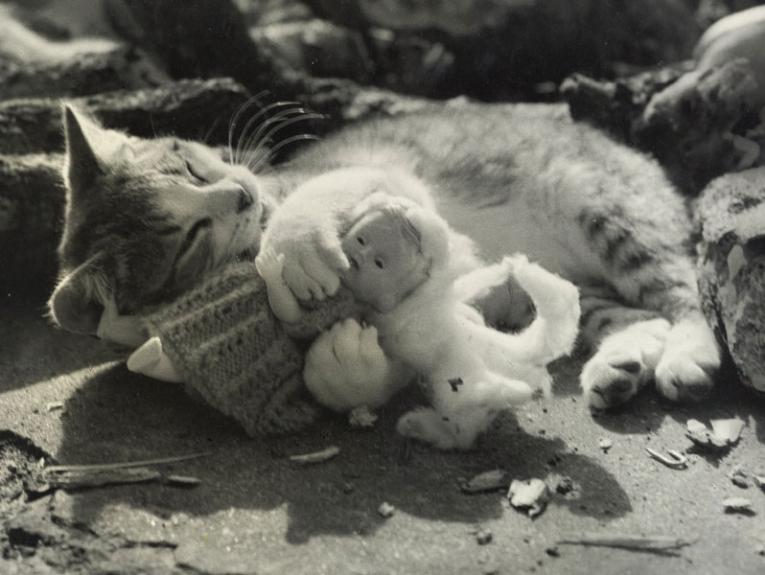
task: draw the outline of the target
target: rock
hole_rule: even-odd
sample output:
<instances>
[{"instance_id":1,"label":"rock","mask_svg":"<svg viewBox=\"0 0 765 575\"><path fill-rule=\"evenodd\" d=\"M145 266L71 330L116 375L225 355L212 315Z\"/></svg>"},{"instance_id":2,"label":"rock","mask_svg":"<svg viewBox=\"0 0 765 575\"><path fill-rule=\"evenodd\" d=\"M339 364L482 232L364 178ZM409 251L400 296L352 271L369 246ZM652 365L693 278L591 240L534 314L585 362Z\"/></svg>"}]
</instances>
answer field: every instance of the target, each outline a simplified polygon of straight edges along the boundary
<instances>
[{"instance_id":1,"label":"rock","mask_svg":"<svg viewBox=\"0 0 765 575\"><path fill-rule=\"evenodd\" d=\"M38 96L44 93L48 98L67 97L74 97L122 89L134 89L155 87L170 80L162 71L133 48L118 48L108 52L85 54L76 59L60 62L31 64L27 63L21 64L10 61L0 61L0 100Z\"/></svg>"},{"instance_id":2,"label":"rock","mask_svg":"<svg viewBox=\"0 0 765 575\"><path fill-rule=\"evenodd\" d=\"M386 502L384 502L379 505L377 512L383 518L387 519L393 516L396 510L394 506Z\"/></svg>"},{"instance_id":3,"label":"rock","mask_svg":"<svg viewBox=\"0 0 765 575\"><path fill-rule=\"evenodd\" d=\"M209 132L208 143L226 143L228 121L248 97L246 89L229 79L208 80L188 80L175 82L153 89L113 91L71 100L76 104L84 107L100 119L105 127L121 129L141 137L153 137L157 134L171 134L190 139L204 139ZM60 151L64 148L60 100L42 99L11 100L0 103L0 132L4 134L0 142L0 153L20 154L25 153Z\"/></svg>"},{"instance_id":4,"label":"rock","mask_svg":"<svg viewBox=\"0 0 765 575\"><path fill-rule=\"evenodd\" d=\"M607 0L528 0L511 2L504 0L430 0L423 2L400 0L362 0L352 3L329 0L309 0L316 14L348 27L366 31L381 29L392 31L399 42L407 37L436 38L455 59L442 88L480 98L496 100L528 92L536 83L558 82L573 71L586 71L600 75L615 61L643 65L689 57L699 31L692 12L683 0L643 0L616 4Z\"/></svg>"},{"instance_id":5,"label":"rock","mask_svg":"<svg viewBox=\"0 0 765 575\"><path fill-rule=\"evenodd\" d=\"M512 506L527 513L529 517L533 518L541 514L545 509L549 499L549 491L545 482L537 478L533 478L525 481L517 480L513 480L510 486L508 494L509 499Z\"/></svg>"},{"instance_id":6,"label":"rock","mask_svg":"<svg viewBox=\"0 0 765 575\"><path fill-rule=\"evenodd\" d=\"M3 247L0 251L0 269L6 270L0 276L0 294L48 295L57 273L56 249L60 237L65 196L60 173L64 158L54 154L15 155L0 155L0 243Z\"/></svg>"},{"instance_id":7,"label":"rock","mask_svg":"<svg viewBox=\"0 0 765 575\"><path fill-rule=\"evenodd\" d=\"M699 283L704 311L719 337L727 346L741 380L746 385L765 392L765 324L765 166L721 177L712 182L703 192L697 207L697 217L701 233Z\"/></svg>"},{"instance_id":8,"label":"rock","mask_svg":"<svg viewBox=\"0 0 765 575\"><path fill-rule=\"evenodd\" d=\"M279 23L253 28L250 33L253 40L260 50L267 53L275 53L295 70L310 76L323 77L345 77L362 83L370 81L374 66L362 37L357 31L344 28L321 19L312 19Z\"/></svg>"}]
</instances>

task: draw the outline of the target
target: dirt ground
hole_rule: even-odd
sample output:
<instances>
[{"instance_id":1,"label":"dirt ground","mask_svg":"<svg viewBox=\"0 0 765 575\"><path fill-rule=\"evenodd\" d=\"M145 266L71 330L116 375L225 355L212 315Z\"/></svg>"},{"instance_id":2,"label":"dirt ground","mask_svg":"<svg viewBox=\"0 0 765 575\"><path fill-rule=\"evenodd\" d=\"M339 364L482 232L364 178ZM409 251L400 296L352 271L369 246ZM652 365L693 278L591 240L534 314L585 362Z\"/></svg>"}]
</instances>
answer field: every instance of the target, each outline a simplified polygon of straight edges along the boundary
<instances>
[{"instance_id":1,"label":"dirt ground","mask_svg":"<svg viewBox=\"0 0 765 575\"><path fill-rule=\"evenodd\" d=\"M198 487L184 488L155 483L113 486L27 497L12 485L24 472L18 458L34 463L40 456L31 445L9 448L7 433L0 463L0 512L3 516L1 573L245 573L336 574L643 573L746 574L765 573L765 493L756 486L736 487L727 475L737 463L750 472L765 470L765 400L723 381L712 401L702 406L671 406L649 391L622 412L592 416L582 403L576 386L576 361L558 367L555 397L506 417L471 453L445 453L405 442L393 432L397 415L418 398L411 392L388 408L372 431L351 430L344 422L330 417L305 434L266 441L249 439L230 422L186 397L180 388L129 374L117 353L96 340L53 330L42 316L42 305L12 302L0 309L0 427L26 438L64 465L139 460L202 452L209 455L164 468L202 480ZM509 506L504 490L468 496L459 489L460 481L496 467L506 470L511 478L569 476L575 489L566 494L554 494L545 512L534 520ZM687 450L684 426L690 416L702 420L738 415L748 423L740 443L720 458L690 452L688 469L672 470L649 458L644 448ZM558 540L587 533L669 535L694 542L672 555L556 544ZM342 450L334 460L311 466L297 465L286 456L320 449L333 444ZM721 501L732 495L751 499L753 514L725 514ZM396 509L387 519L377 511L384 501ZM601 438L612 441L611 449L601 449ZM487 531L492 534L489 543L478 541Z\"/></svg>"}]
</instances>

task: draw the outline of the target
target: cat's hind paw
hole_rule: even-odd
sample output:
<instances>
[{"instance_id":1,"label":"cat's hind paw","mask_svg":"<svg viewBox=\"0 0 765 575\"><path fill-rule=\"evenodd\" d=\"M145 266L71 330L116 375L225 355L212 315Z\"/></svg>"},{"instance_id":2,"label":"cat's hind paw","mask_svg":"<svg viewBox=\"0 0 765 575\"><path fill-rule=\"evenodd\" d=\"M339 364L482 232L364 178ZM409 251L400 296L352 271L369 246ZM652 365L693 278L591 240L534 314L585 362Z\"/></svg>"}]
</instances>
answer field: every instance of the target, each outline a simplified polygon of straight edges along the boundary
<instances>
[{"instance_id":1,"label":"cat's hind paw","mask_svg":"<svg viewBox=\"0 0 765 575\"><path fill-rule=\"evenodd\" d=\"M666 348L658 364L655 377L657 388L662 395L673 401L699 401L708 396L714 385L714 376L720 366L720 352L713 333L703 320L694 322L681 322L674 326L668 335Z\"/></svg>"},{"instance_id":2,"label":"cat's hind paw","mask_svg":"<svg viewBox=\"0 0 765 575\"><path fill-rule=\"evenodd\" d=\"M606 409L618 406L630 400L652 377L659 358L664 349L666 335L669 330L669 322L662 319L656 319L635 324L606 338L596 353L584 366L580 379L586 401L591 408Z\"/></svg>"}]
</instances>

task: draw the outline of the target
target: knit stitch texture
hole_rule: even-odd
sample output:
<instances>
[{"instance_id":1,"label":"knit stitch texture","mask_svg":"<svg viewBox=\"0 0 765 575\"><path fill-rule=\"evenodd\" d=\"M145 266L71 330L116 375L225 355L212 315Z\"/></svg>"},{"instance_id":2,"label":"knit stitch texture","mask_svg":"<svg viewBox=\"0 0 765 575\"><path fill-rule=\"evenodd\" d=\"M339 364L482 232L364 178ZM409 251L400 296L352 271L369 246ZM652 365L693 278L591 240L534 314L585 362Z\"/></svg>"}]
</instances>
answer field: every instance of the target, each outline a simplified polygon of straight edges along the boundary
<instances>
[{"instance_id":1,"label":"knit stitch texture","mask_svg":"<svg viewBox=\"0 0 765 575\"><path fill-rule=\"evenodd\" d=\"M303 356L301 345L288 336L284 325L273 315L268 302L266 288L252 261L230 264L202 282L199 286L145 318L151 334L160 337L164 350L192 393L198 395L209 405L237 421L250 436L297 431L313 422L318 412L315 404L303 398L305 394L302 376ZM349 293L343 290L339 296L308 311L300 322L289 327L291 334L311 338L338 320L355 314L356 307Z\"/></svg>"}]
</instances>

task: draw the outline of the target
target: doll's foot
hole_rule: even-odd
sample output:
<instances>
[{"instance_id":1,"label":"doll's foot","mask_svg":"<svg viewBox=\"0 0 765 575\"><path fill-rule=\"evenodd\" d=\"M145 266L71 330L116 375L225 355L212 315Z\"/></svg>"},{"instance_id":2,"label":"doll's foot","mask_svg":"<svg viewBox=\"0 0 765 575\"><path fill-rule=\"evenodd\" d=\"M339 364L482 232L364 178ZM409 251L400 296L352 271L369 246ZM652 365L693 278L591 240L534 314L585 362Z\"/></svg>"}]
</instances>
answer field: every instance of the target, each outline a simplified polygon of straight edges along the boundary
<instances>
[{"instance_id":1,"label":"doll's foot","mask_svg":"<svg viewBox=\"0 0 765 575\"><path fill-rule=\"evenodd\" d=\"M160 338L155 336L149 339L128 358L127 363L128 370L145 375L154 379L171 382L180 382L183 380L174 367L168 356L164 352Z\"/></svg>"}]
</instances>

